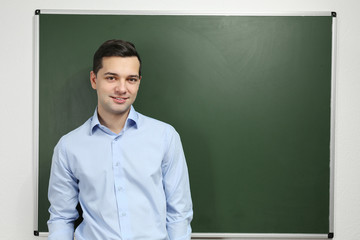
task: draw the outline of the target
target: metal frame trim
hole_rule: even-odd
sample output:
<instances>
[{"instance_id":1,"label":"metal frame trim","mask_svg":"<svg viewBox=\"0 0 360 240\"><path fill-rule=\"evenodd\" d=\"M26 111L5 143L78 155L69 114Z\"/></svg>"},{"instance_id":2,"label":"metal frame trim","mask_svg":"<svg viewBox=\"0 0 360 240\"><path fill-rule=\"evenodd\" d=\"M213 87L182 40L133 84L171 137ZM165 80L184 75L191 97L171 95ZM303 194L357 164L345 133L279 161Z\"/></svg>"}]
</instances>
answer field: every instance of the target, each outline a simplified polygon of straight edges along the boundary
<instances>
[{"instance_id":1,"label":"metal frame trim","mask_svg":"<svg viewBox=\"0 0 360 240\"><path fill-rule=\"evenodd\" d=\"M35 195L34 196L34 230L37 231L38 229L38 209L39 177L38 178L39 172L39 164L38 160L39 154L38 148L39 144L39 49L40 51L39 44L39 15L35 15L33 21L34 26L33 49L33 91L33 127L34 125L33 132L33 151L34 173L34 184L35 182L34 191Z\"/></svg>"},{"instance_id":2,"label":"metal frame trim","mask_svg":"<svg viewBox=\"0 0 360 240\"><path fill-rule=\"evenodd\" d=\"M169 11L163 10L75 10L67 9L69 10L55 9L41 9L40 14L69 14L92 15L184 15L211 16L215 15L224 16L332 16L332 11L319 11L297 12L256 12L250 13L233 11L233 12L228 11L224 12L220 11L194 11L186 10L182 11L178 10L177 11L173 10Z\"/></svg>"},{"instance_id":3,"label":"metal frame trim","mask_svg":"<svg viewBox=\"0 0 360 240\"><path fill-rule=\"evenodd\" d=\"M125 10L61 10L41 9L39 14L69 14L92 15L184 15L207 16L332 16L332 11L299 12L279 12L247 13L235 12L181 11ZM38 202L39 164L38 160L39 154L38 150L39 144L39 76L39 55L40 45L39 36L40 32L39 21L39 15L34 15L34 33L33 72L33 80L34 84L33 89L33 127L33 152L35 193L34 200L34 230L38 230ZM332 47L331 100L330 159L330 187L329 232L334 232L334 200L335 150L335 124L336 70L336 17L333 17L332 34ZM192 233L192 239L229 239L263 238L272 239L276 238L287 239L328 239L328 234L286 234L264 233L259 234L243 233ZM48 237L48 232L39 232L39 237Z\"/></svg>"},{"instance_id":4,"label":"metal frame trim","mask_svg":"<svg viewBox=\"0 0 360 240\"><path fill-rule=\"evenodd\" d=\"M334 203L335 179L334 181L335 175L335 123L336 95L336 60L337 38L337 18L333 16L332 25L332 63L331 70L332 68L331 77L331 118L330 141L330 190L329 188L330 193L329 198L330 196L329 203L329 232L334 233Z\"/></svg>"}]
</instances>

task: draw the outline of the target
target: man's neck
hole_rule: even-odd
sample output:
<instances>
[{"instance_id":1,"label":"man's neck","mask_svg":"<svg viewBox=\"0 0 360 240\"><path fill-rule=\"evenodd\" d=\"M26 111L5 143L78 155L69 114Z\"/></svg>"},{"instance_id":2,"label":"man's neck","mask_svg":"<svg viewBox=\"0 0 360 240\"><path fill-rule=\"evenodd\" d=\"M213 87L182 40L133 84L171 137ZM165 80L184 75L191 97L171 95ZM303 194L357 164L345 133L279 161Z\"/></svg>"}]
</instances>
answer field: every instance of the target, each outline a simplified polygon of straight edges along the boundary
<instances>
[{"instance_id":1,"label":"man's neck","mask_svg":"<svg viewBox=\"0 0 360 240\"><path fill-rule=\"evenodd\" d=\"M101 111L101 109L98 109L97 114L98 114L98 118L100 123L108 128L113 132L117 134L119 134L124 127L125 123L130 111L130 109L125 113L116 115L114 114L110 114L104 111Z\"/></svg>"}]
</instances>

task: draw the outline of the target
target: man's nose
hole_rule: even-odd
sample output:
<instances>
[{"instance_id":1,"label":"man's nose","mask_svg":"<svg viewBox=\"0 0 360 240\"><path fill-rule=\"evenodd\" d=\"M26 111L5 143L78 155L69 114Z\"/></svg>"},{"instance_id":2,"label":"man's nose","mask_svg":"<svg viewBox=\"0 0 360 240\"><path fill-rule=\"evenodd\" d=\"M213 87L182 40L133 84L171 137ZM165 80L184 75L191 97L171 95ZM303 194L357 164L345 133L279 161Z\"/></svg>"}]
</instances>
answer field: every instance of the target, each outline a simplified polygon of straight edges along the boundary
<instances>
[{"instance_id":1,"label":"man's nose","mask_svg":"<svg viewBox=\"0 0 360 240\"><path fill-rule=\"evenodd\" d=\"M122 94L126 92L126 81L122 79L120 79L117 83L115 87L115 91Z\"/></svg>"}]
</instances>

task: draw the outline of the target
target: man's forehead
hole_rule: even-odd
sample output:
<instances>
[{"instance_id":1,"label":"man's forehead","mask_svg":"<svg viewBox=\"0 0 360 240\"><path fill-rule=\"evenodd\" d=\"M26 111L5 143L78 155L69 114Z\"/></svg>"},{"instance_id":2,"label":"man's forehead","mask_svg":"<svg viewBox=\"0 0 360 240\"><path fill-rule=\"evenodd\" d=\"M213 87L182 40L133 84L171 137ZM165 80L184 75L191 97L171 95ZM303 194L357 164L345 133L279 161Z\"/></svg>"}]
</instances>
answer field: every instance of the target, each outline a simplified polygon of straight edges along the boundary
<instances>
[{"instance_id":1,"label":"man's forehead","mask_svg":"<svg viewBox=\"0 0 360 240\"><path fill-rule=\"evenodd\" d=\"M140 63L139 59L135 56L124 56L126 57L120 56L106 56L102 58L102 62L116 61L133 62L138 62L140 65Z\"/></svg>"},{"instance_id":2,"label":"man's forehead","mask_svg":"<svg viewBox=\"0 0 360 240\"><path fill-rule=\"evenodd\" d=\"M137 57L119 57L115 56L117 57L104 57L102 61L102 68L105 69L110 68L114 68L129 69L133 68L137 70L139 68L140 64L139 59L138 61Z\"/></svg>"}]
</instances>

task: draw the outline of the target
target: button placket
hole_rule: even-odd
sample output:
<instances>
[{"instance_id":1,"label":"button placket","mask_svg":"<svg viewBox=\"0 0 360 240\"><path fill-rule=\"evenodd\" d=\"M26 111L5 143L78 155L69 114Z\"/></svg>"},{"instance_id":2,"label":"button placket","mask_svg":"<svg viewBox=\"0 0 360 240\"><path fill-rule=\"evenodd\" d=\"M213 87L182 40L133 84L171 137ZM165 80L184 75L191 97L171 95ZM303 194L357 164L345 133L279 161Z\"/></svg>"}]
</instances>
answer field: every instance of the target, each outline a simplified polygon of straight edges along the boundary
<instances>
[{"instance_id":1,"label":"button placket","mask_svg":"<svg viewBox=\"0 0 360 240\"><path fill-rule=\"evenodd\" d=\"M124 184L124 178L123 180L124 175L122 167L122 160L123 162L120 145L122 132L116 137L112 140L113 162L114 185L115 195L117 203L118 209L117 208L118 213L120 228L122 233L126 236L130 236L130 231L131 233L130 226L131 226L127 208L128 206L128 202Z\"/></svg>"}]
</instances>

